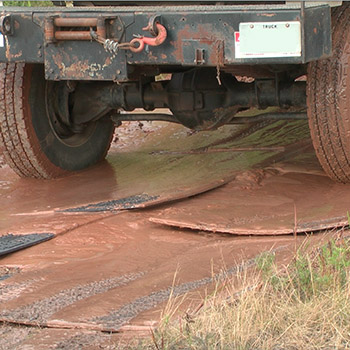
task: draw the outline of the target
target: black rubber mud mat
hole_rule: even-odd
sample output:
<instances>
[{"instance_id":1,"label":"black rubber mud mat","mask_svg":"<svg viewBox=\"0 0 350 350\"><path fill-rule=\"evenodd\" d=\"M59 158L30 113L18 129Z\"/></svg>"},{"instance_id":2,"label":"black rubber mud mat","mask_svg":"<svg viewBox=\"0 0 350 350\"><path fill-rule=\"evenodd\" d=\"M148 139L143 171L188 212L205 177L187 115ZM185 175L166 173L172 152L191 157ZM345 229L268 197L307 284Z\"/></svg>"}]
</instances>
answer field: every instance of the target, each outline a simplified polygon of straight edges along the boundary
<instances>
[{"instance_id":1,"label":"black rubber mud mat","mask_svg":"<svg viewBox=\"0 0 350 350\"><path fill-rule=\"evenodd\" d=\"M141 207L144 203L156 201L160 196L151 196L147 194L141 194L115 200L111 200L83 206L79 207L65 209L61 212L99 212L117 210L133 209Z\"/></svg>"},{"instance_id":2,"label":"black rubber mud mat","mask_svg":"<svg viewBox=\"0 0 350 350\"><path fill-rule=\"evenodd\" d=\"M15 252L32 246L46 241L54 237L55 235L51 233L31 233L33 234L20 235L16 235L10 234L0 237L0 256L6 255Z\"/></svg>"}]
</instances>

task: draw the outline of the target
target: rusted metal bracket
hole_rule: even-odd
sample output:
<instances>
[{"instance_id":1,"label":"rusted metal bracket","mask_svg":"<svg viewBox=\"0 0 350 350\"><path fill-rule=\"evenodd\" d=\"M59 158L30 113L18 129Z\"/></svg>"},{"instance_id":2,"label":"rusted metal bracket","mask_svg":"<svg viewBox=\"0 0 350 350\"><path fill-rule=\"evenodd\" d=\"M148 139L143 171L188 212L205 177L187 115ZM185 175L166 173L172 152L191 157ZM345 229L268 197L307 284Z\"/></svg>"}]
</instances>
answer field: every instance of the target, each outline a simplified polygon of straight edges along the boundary
<instances>
[{"instance_id":1,"label":"rusted metal bracket","mask_svg":"<svg viewBox=\"0 0 350 350\"><path fill-rule=\"evenodd\" d=\"M101 17L91 18L71 18L51 17L47 17L45 23L45 29L44 33L46 43L52 43L58 41L72 40L79 41L87 41L92 40L90 32L90 28L95 28L98 35L104 38L106 37L106 31L105 18ZM80 28L89 28L88 30L76 30Z\"/></svg>"},{"instance_id":2,"label":"rusted metal bracket","mask_svg":"<svg viewBox=\"0 0 350 350\"><path fill-rule=\"evenodd\" d=\"M224 44L222 40L213 40L209 38L202 38L198 39L182 39L182 48L183 64L186 65L197 65L197 66L209 64L218 67L222 67L224 64Z\"/></svg>"},{"instance_id":3,"label":"rusted metal bracket","mask_svg":"<svg viewBox=\"0 0 350 350\"><path fill-rule=\"evenodd\" d=\"M68 18L58 17L48 17L45 22L45 37L46 43L51 43L59 41L66 41L70 40L79 41L86 41L95 40L104 45L105 49L116 54L118 49L125 49L137 53L144 50L145 45L154 46L159 46L167 39L167 31L165 27L159 23L160 16L154 14L151 18L147 26L142 29L145 31L149 31L154 37L137 36L129 42L120 43L112 38L107 38L106 22L106 18L102 17L90 18L66 17ZM88 28L88 30L76 30L80 28Z\"/></svg>"}]
</instances>

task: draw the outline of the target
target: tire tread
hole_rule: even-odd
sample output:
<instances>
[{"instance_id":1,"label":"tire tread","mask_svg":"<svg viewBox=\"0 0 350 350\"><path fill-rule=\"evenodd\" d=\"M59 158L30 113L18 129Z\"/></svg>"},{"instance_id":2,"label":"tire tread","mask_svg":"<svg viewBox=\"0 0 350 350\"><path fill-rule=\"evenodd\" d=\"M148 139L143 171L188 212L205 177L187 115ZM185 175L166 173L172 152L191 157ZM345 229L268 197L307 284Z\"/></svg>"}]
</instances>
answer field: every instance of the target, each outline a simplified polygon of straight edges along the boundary
<instances>
[{"instance_id":1,"label":"tire tread","mask_svg":"<svg viewBox=\"0 0 350 350\"><path fill-rule=\"evenodd\" d=\"M341 61L345 54L344 49L346 43L350 38L349 34L350 28L350 8L349 4L345 4L341 7L334 11L332 19L333 25L333 57L329 59L310 63L308 69L308 84L307 93L309 124L314 146L317 156L327 175L339 182L345 183L350 182L350 142L350 138L346 137L344 121L347 118L344 111L339 110L339 77L346 78L347 72L342 68ZM350 86L347 87L350 93Z\"/></svg>"},{"instance_id":2,"label":"tire tread","mask_svg":"<svg viewBox=\"0 0 350 350\"><path fill-rule=\"evenodd\" d=\"M23 84L24 64L20 63L2 63L0 67L1 71L0 82L0 103L2 107L0 109L0 144L3 150L4 156L6 161L17 174L22 177L28 177L43 178L47 177L45 170L38 165L35 155L30 146L29 135L25 121L23 110L24 106L23 95Z\"/></svg>"}]
</instances>

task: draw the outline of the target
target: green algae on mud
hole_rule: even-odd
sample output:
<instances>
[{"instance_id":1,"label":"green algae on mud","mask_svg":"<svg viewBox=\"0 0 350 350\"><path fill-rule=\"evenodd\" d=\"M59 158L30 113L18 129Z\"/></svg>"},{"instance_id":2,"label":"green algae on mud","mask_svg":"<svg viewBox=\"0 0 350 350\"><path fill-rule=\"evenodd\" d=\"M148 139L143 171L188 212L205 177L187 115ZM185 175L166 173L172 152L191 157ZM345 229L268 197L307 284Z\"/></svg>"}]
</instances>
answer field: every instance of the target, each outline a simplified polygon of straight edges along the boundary
<instances>
[{"instance_id":1,"label":"green algae on mud","mask_svg":"<svg viewBox=\"0 0 350 350\"><path fill-rule=\"evenodd\" d=\"M246 145L257 146L262 144L266 146L284 145L284 146L292 144L305 139L310 139L310 135L307 122L303 120L287 121L282 120L271 123L263 128L248 136L244 138L240 139L236 145Z\"/></svg>"},{"instance_id":2,"label":"green algae on mud","mask_svg":"<svg viewBox=\"0 0 350 350\"><path fill-rule=\"evenodd\" d=\"M157 153L161 151L178 151L202 149L207 149L210 144L218 145L222 148L241 147L254 147L287 146L309 138L309 134L306 121L288 121L271 122L261 128L261 123L249 127L245 126L229 125L222 127L216 131L202 132L191 134L184 128L178 125L170 125L159 134L149 135L142 146L141 151L121 152L116 151L109 154L108 161L113 168L115 172L119 187L123 188L133 186L134 192L142 191L154 194L174 188L191 187L229 175L255 168L260 164L266 162L271 158L275 158L281 152L276 150L264 151L257 150L210 153L194 154L175 154ZM135 183L134 173L140 175Z\"/></svg>"}]
</instances>

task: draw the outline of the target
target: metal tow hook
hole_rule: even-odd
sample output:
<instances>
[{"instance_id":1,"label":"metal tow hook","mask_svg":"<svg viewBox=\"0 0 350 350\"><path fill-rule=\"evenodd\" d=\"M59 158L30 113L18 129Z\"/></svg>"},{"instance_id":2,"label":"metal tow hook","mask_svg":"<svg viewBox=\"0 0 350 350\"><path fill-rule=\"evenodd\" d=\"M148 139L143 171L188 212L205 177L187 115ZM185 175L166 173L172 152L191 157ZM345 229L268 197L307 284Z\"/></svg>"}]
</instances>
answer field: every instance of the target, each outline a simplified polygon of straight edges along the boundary
<instances>
[{"instance_id":1,"label":"metal tow hook","mask_svg":"<svg viewBox=\"0 0 350 350\"><path fill-rule=\"evenodd\" d=\"M167 36L167 31L165 27L159 23L155 23L155 24L157 31L157 35L154 37L146 37L142 36L135 38L130 41L130 50L135 53L137 53L143 51L145 45L154 46L158 46L160 45L166 40ZM153 32L150 24L146 27L142 28L144 31L148 31Z\"/></svg>"}]
</instances>

